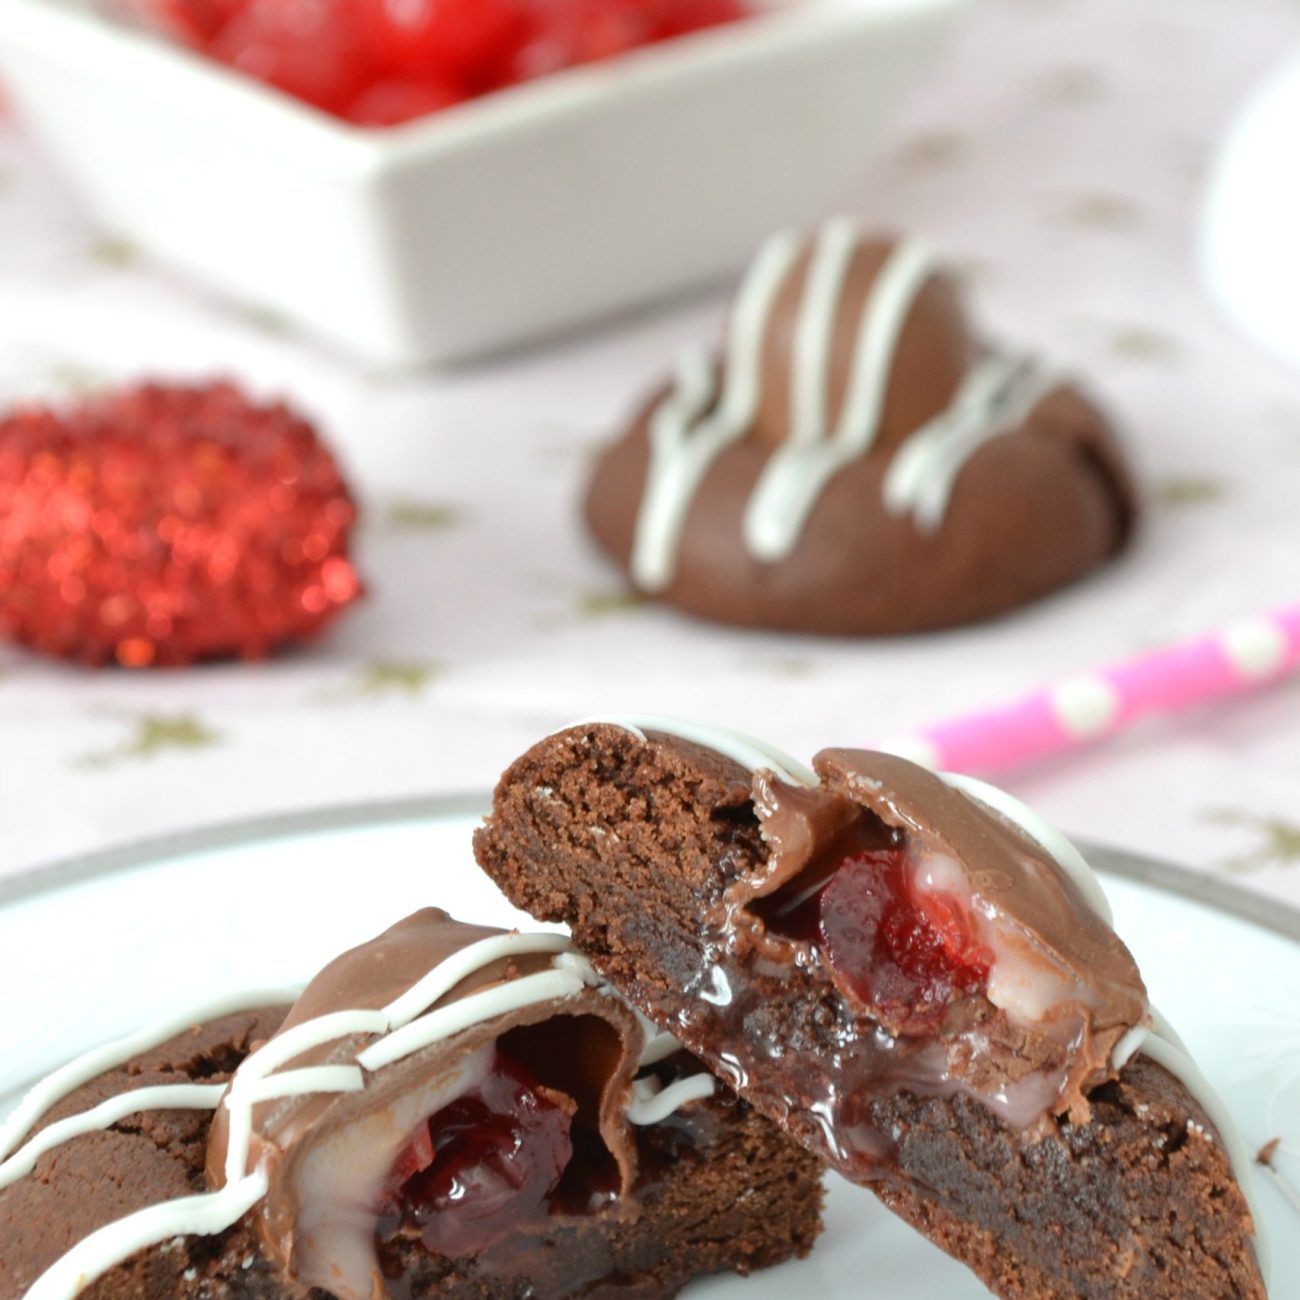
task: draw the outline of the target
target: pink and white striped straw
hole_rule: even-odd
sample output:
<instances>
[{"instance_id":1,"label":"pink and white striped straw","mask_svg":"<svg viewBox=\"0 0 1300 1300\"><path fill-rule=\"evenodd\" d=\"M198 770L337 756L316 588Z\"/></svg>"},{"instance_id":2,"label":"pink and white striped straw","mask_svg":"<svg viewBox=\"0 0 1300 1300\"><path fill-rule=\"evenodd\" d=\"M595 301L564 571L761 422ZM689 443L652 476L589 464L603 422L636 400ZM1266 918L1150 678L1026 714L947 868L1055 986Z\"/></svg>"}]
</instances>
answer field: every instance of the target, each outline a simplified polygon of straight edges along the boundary
<instances>
[{"instance_id":1,"label":"pink and white striped straw","mask_svg":"<svg viewBox=\"0 0 1300 1300\"><path fill-rule=\"evenodd\" d=\"M1055 755L1118 733L1147 715L1179 713L1211 701L1258 688L1300 671L1300 609L1299 605L1230 625L1196 639L1084 672L999 706L930 725L880 747L914 759L938 770L991 773Z\"/></svg>"}]
</instances>

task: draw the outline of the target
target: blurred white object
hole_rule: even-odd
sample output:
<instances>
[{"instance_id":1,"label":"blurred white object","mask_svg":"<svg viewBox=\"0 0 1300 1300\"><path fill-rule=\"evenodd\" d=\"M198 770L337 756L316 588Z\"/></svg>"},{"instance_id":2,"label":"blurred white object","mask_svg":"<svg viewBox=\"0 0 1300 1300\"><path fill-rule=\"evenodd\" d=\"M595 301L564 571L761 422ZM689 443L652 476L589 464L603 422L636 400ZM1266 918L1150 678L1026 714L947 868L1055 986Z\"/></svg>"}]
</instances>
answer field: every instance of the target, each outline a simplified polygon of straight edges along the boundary
<instances>
[{"instance_id":1,"label":"blurred white object","mask_svg":"<svg viewBox=\"0 0 1300 1300\"><path fill-rule=\"evenodd\" d=\"M1300 54L1292 55L1255 90L1235 120L1213 168L1204 212L1200 254L1204 274L1213 292L1235 320L1250 336L1300 366L1300 169L1297 139L1300 135Z\"/></svg>"},{"instance_id":2,"label":"blurred white object","mask_svg":"<svg viewBox=\"0 0 1300 1300\"><path fill-rule=\"evenodd\" d=\"M107 224L153 254L227 293L265 306L373 361L396 365L448 359L509 345L719 276L740 264L775 226L809 223L834 206L891 108L919 75L965 0L787 0L763 16L527 84L387 132L355 129L147 33L95 13L81 0L0 0L0 72L21 114Z\"/></svg>"}]
</instances>

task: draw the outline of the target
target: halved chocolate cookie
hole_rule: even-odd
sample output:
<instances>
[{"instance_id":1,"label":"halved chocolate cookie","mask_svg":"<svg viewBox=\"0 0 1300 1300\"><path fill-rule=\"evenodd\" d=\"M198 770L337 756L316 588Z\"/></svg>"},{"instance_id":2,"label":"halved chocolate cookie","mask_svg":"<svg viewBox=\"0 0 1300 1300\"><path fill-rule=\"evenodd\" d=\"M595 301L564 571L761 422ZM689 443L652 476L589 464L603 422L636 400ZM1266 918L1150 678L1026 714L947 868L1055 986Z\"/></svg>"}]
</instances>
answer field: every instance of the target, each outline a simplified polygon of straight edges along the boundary
<instances>
[{"instance_id":1,"label":"halved chocolate cookie","mask_svg":"<svg viewBox=\"0 0 1300 1300\"><path fill-rule=\"evenodd\" d=\"M40 1084L0 1134L0 1285L0 1294L33 1296L174 1297L375 1300L379 1297L669 1297L695 1275L723 1270L746 1272L807 1251L819 1230L820 1166L603 985L562 935L510 933L464 925L430 908L326 966L289 1010L235 1012L179 1036L174 1023L151 1045L139 1038Z\"/></svg>"},{"instance_id":2,"label":"halved chocolate cookie","mask_svg":"<svg viewBox=\"0 0 1300 1300\"><path fill-rule=\"evenodd\" d=\"M808 238L779 234L758 254L738 292L720 358L692 357L599 460L586 499L586 517L597 540L627 571L635 588L702 617L726 623L822 633L879 634L923 631L976 621L1030 601L1085 574L1122 550L1132 531L1137 506L1130 475L1109 421L1070 378L1029 358L990 350L970 329L955 282L918 239L865 238L841 219Z\"/></svg>"},{"instance_id":3,"label":"halved chocolate cookie","mask_svg":"<svg viewBox=\"0 0 1300 1300\"><path fill-rule=\"evenodd\" d=\"M1005 1297L1176 1300L1264 1296L1248 1204L1248 1161L1226 1112L1152 1008L1132 957L1112 929L1105 897L1083 859L1061 835L1004 793L961 777L941 777L898 758L852 750L823 750L810 770L771 749L723 731L648 717L580 725L542 741L505 772L475 847L481 865L519 907L572 926L576 944L624 995L826 1164L861 1183Z\"/></svg>"}]
</instances>

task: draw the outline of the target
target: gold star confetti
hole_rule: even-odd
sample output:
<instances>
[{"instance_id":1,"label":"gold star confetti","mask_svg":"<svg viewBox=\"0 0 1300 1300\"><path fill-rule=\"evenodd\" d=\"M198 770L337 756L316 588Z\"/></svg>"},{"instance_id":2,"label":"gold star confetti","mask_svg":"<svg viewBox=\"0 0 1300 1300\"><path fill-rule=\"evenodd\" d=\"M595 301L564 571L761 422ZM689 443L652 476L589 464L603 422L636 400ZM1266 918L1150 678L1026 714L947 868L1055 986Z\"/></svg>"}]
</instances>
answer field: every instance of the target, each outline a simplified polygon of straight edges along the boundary
<instances>
[{"instance_id":1,"label":"gold star confetti","mask_svg":"<svg viewBox=\"0 0 1300 1300\"><path fill-rule=\"evenodd\" d=\"M1102 98L1105 86L1104 76L1095 68L1081 65L1066 65L1048 71L1038 83L1039 98L1046 103L1073 107L1091 104Z\"/></svg>"},{"instance_id":2,"label":"gold star confetti","mask_svg":"<svg viewBox=\"0 0 1300 1300\"><path fill-rule=\"evenodd\" d=\"M122 236L108 234L100 237L91 244L88 250L88 254L91 260L105 267L116 269L129 267L138 261L139 253L135 245Z\"/></svg>"},{"instance_id":3,"label":"gold star confetti","mask_svg":"<svg viewBox=\"0 0 1300 1300\"><path fill-rule=\"evenodd\" d=\"M243 323L267 335L274 337L289 337L296 333L295 327L287 317L273 309L258 304L228 301L225 305L229 311Z\"/></svg>"},{"instance_id":4,"label":"gold star confetti","mask_svg":"<svg viewBox=\"0 0 1300 1300\"><path fill-rule=\"evenodd\" d=\"M1259 840L1254 850L1225 861L1223 865L1229 872L1242 873L1263 869L1270 866L1289 867L1300 864L1300 825L1283 819L1242 813L1229 810L1218 810L1210 815L1212 820L1224 825L1250 828L1258 832Z\"/></svg>"},{"instance_id":5,"label":"gold star confetti","mask_svg":"<svg viewBox=\"0 0 1300 1300\"><path fill-rule=\"evenodd\" d=\"M1134 201L1123 195L1099 192L1078 195L1063 202L1048 216L1052 222L1114 230L1130 229L1141 223L1142 211Z\"/></svg>"},{"instance_id":6,"label":"gold star confetti","mask_svg":"<svg viewBox=\"0 0 1300 1300\"><path fill-rule=\"evenodd\" d=\"M1139 325L1122 327L1114 331L1109 340L1109 349L1116 356L1123 359L1146 363L1170 364L1179 362L1184 347L1177 338L1162 331Z\"/></svg>"},{"instance_id":7,"label":"gold star confetti","mask_svg":"<svg viewBox=\"0 0 1300 1300\"><path fill-rule=\"evenodd\" d=\"M614 591L599 590L587 592L580 596L577 605L577 612L580 618L588 620L622 614L641 607L646 603L643 597L631 590L621 589Z\"/></svg>"},{"instance_id":8,"label":"gold star confetti","mask_svg":"<svg viewBox=\"0 0 1300 1300\"><path fill-rule=\"evenodd\" d=\"M87 755L78 761L80 766L101 767L135 759L150 758L169 750L192 750L210 747L221 742L221 734L211 729L194 714L163 715L145 713L129 719L132 729L131 736L111 749Z\"/></svg>"},{"instance_id":9,"label":"gold star confetti","mask_svg":"<svg viewBox=\"0 0 1300 1300\"><path fill-rule=\"evenodd\" d=\"M449 529L461 522L462 514L461 508L451 503L407 498L398 498L388 503L385 513L386 524L394 531L428 533Z\"/></svg>"},{"instance_id":10,"label":"gold star confetti","mask_svg":"<svg viewBox=\"0 0 1300 1300\"><path fill-rule=\"evenodd\" d=\"M967 136L955 130L935 129L918 133L905 140L899 150L899 157L905 164L919 168L936 169L951 167L962 160L969 151L970 142Z\"/></svg>"},{"instance_id":11,"label":"gold star confetti","mask_svg":"<svg viewBox=\"0 0 1300 1300\"><path fill-rule=\"evenodd\" d=\"M743 666L769 675L788 678L805 678L815 674L817 666L813 660L795 656L779 657L748 660Z\"/></svg>"},{"instance_id":12,"label":"gold star confetti","mask_svg":"<svg viewBox=\"0 0 1300 1300\"><path fill-rule=\"evenodd\" d=\"M1156 484L1155 499L1163 507L1177 509L1215 503L1227 495L1227 487L1222 481L1208 477L1186 476L1173 476Z\"/></svg>"},{"instance_id":13,"label":"gold star confetti","mask_svg":"<svg viewBox=\"0 0 1300 1300\"><path fill-rule=\"evenodd\" d=\"M109 379L104 373L75 361L57 363L50 367L49 374L50 381L55 387L68 394L79 396L92 393L106 385Z\"/></svg>"},{"instance_id":14,"label":"gold star confetti","mask_svg":"<svg viewBox=\"0 0 1300 1300\"><path fill-rule=\"evenodd\" d=\"M401 696L415 698L421 697L443 671L443 666L433 661L375 660L364 666L352 683L335 693L337 697L358 697L373 699Z\"/></svg>"}]
</instances>

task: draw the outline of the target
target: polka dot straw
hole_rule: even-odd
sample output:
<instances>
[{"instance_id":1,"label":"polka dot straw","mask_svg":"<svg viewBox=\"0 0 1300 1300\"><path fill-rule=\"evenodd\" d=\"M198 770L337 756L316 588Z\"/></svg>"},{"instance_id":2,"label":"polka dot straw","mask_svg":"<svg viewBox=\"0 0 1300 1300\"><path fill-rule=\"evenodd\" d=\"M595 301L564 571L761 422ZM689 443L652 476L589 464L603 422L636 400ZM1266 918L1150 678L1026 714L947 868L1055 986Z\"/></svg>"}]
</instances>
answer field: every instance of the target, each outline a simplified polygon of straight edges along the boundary
<instances>
[{"instance_id":1,"label":"polka dot straw","mask_svg":"<svg viewBox=\"0 0 1300 1300\"><path fill-rule=\"evenodd\" d=\"M1300 670L1300 605L1231 624L1202 637L1075 675L1004 704L923 727L915 732L880 744L880 748L895 752L937 769L986 773L1007 769L1067 751L1124 730L1146 715L1179 713L1202 704L1267 685Z\"/></svg>"}]
</instances>

